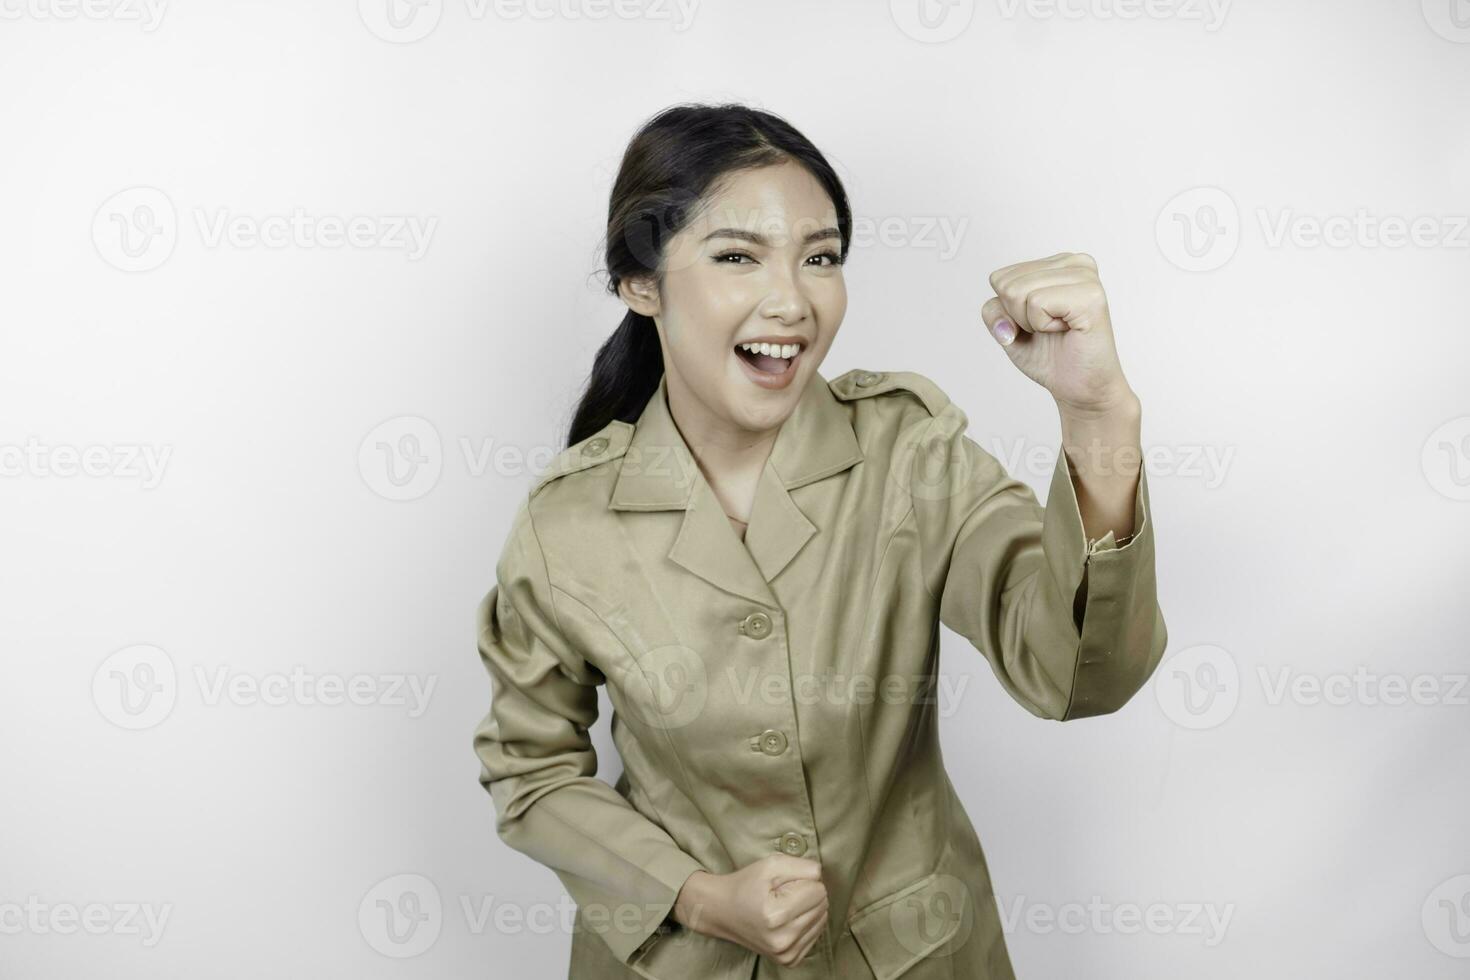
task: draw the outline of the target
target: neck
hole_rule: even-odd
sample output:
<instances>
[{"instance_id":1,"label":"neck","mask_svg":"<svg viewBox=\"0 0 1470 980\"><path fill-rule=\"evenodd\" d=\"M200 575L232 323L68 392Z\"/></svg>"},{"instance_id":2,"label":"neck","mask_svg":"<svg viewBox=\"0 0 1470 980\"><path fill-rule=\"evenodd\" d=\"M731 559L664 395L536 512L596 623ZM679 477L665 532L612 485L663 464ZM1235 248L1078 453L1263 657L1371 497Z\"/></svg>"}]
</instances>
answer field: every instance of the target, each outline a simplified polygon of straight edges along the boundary
<instances>
[{"instance_id":1,"label":"neck","mask_svg":"<svg viewBox=\"0 0 1470 980\"><path fill-rule=\"evenodd\" d=\"M739 481L742 476L758 476L770 453L779 431L779 426L764 430L749 430L732 423L712 411L687 386L670 375L666 375L667 404L675 425L702 470L713 485L719 486L728 480Z\"/></svg>"}]
</instances>

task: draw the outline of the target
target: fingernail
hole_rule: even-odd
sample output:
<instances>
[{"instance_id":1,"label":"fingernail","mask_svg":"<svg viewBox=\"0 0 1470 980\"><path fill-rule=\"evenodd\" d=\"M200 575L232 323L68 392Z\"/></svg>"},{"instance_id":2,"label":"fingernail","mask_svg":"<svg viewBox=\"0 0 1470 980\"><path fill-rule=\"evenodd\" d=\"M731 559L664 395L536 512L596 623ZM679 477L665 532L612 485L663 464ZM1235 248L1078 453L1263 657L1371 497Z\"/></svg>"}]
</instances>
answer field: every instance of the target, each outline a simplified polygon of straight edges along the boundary
<instances>
[{"instance_id":1,"label":"fingernail","mask_svg":"<svg viewBox=\"0 0 1470 980\"><path fill-rule=\"evenodd\" d=\"M1002 345L1007 346L1013 342L1016 336L1016 328L1008 319L1002 318L996 322L993 328L993 334Z\"/></svg>"}]
</instances>

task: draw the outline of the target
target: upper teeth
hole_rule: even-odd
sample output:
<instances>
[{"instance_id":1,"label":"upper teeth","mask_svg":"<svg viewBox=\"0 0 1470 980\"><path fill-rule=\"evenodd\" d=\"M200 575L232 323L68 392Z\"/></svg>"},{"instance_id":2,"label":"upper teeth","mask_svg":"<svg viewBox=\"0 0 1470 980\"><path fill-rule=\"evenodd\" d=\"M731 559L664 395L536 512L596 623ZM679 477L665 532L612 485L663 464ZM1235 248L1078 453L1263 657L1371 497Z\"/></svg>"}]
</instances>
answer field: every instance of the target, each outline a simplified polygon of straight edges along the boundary
<instances>
[{"instance_id":1,"label":"upper teeth","mask_svg":"<svg viewBox=\"0 0 1470 980\"><path fill-rule=\"evenodd\" d=\"M739 348L752 352L780 358L792 358L802 349L802 344L743 343L738 345Z\"/></svg>"}]
</instances>

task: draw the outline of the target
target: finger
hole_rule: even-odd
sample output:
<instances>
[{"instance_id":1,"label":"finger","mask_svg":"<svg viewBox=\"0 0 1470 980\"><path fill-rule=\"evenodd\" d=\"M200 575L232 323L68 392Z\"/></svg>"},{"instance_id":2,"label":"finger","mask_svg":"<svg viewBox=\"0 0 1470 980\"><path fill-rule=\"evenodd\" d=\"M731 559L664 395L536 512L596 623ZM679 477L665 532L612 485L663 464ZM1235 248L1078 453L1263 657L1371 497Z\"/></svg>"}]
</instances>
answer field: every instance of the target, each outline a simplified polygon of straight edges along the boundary
<instances>
[{"instance_id":1,"label":"finger","mask_svg":"<svg viewBox=\"0 0 1470 980\"><path fill-rule=\"evenodd\" d=\"M796 953L810 937L814 928L819 935L829 918L829 905L825 902L781 926L780 935L790 938L774 948L773 952L778 955L785 956Z\"/></svg>"},{"instance_id":2,"label":"finger","mask_svg":"<svg viewBox=\"0 0 1470 980\"><path fill-rule=\"evenodd\" d=\"M801 936L804 936L814 923L825 921L828 916L830 905L829 901L825 898L816 905L789 920L790 932L798 937L797 941L792 943L791 947L797 945Z\"/></svg>"},{"instance_id":3,"label":"finger","mask_svg":"<svg viewBox=\"0 0 1470 980\"><path fill-rule=\"evenodd\" d=\"M1073 267L1060 267L1053 269L1034 270L1002 280L997 294L1012 321L1019 327L1030 332L1058 332L1067 329L1066 323L1035 304L1033 298L1039 293L1063 286L1084 286L1089 283L1100 293L1100 287L1094 275L1087 270Z\"/></svg>"},{"instance_id":4,"label":"finger","mask_svg":"<svg viewBox=\"0 0 1470 980\"><path fill-rule=\"evenodd\" d=\"M780 906L791 917L817 906L826 901L828 897L825 887L819 883L807 882L793 882L776 895Z\"/></svg>"},{"instance_id":5,"label":"finger","mask_svg":"<svg viewBox=\"0 0 1470 980\"><path fill-rule=\"evenodd\" d=\"M790 879L804 878L809 879L820 879L822 868L819 862L811 859L796 857L779 853L768 859L768 869L772 876Z\"/></svg>"},{"instance_id":6,"label":"finger","mask_svg":"<svg viewBox=\"0 0 1470 980\"><path fill-rule=\"evenodd\" d=\"M991 286L998 291L999 280L1043 269L1076 268L1087 269L1095 273L1097 269L1096 261L1090 254L1083 252L1061 252L1042 259L1030 260L1001 267L993 272L990 277Z\"/></svg>"},{"instance_id":7,"label":"finger","mask_svg":"<svg viewBox=\"0 0 1470 980\"><path fill-rule=\"evenodd\" d=\"M796 945L797 952L792 964L794 966L799 965L823 935L828 925L828 918L824 915L821 919L813 923L803 935Z\"/></svg>"},{"instance_id":8,"label":"finger","mask_svg":"<svg viewBox=\"0 0 1470 980\"><path fill-rule=\"evenodd\" d=\"M810 859L792 857L782 854L774 857L770 862L768 868L768 884L774 891L786 882L804 880L821 880L822 869L819 863Z\"/></svg>"},{"instance_id":9,"label":"finger","mask_svg":"<svg viewBox=\"0 0 1470 980\"><path fill-rule=\"evenodd\" d=\"M1033 323L1044 322L1049 325L1042 330L1060 332L1073 329L1086 330L1100 321L1093 315L1104 306L1100 291L1096 282L1075 283L1055 285L1034 290L1028 296L1026 302L1027 317Z\"/></svg>"}]
</instances>

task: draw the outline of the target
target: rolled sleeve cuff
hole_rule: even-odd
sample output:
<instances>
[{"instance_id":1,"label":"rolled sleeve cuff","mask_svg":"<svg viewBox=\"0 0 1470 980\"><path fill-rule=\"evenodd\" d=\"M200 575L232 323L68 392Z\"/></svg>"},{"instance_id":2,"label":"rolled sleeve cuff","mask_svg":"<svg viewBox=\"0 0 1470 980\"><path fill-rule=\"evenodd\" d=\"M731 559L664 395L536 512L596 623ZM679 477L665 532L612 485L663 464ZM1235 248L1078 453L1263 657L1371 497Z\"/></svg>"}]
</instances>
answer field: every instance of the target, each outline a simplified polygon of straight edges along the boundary
<instances>
[{"instance_id":1,"label":"rolled sleeve cuff","mask_svg":"<svg viewBox=\"0 0 1470 980\"><path fill-rule=\"evenodd\" d=\"M1151 538L1146 467L1140 467L1134 502L1134 529L1123 545L1118 544L1114 531L1110 530L1098 539L1087 539L1073 480L1070 462L1063 451L1059 451L1050 486L1044 518L1043 540L1053 577L1065 587L1065 594L1072 596L1082 581L1084 568L1090 564L1089 559L1096 555L1115 552L1118 557L1135 555L1147 550L1142 543Z\"/></svg>"},{"instance_id":2,"label":"rolled sleeve cuff","mask_svg":"<svg viewBox=\"0 0 1470 980\"><path fill-rule=\"evenodd\" d=\"M627 929L617 920L601 934L619 960L625 964L631 965L654 949L662 937L679 928L671 917L672 909L685 882L694 871L704 869L699 862L683 851L671 851L668 855L646 868L647 874L662 887L658 899L639 904L640 919L636 929Z\"/></svg>"},{"instance_id":3,"label":"rolled sleeve cuff","mask_svg":"<svg viewBox=\"0 0 1470 980\"><path fill-rule=\"evenodd\" d=\"M738 944L689 929L672 919L671 910L684 881L696 870L705 870L696 861L684 868L671 865L666 872L673 891L667 909L648 923L648 933L623 960L636 975L647 980L686 980L697 977L743 977L751 975L757 957L754 952Z\"/></svg>"},{"instance_id":4,"label":"rolled sleeve cuff","mask_svg":"<svg viewBox=\"0 0 1470 980\"><path fill-rule=\"evenodd\" d=\"M1079 646L1065 720L1109 713L1121 707L1146 679L1164 634L1156 598L1153 537L1146 468L1141 466L1134 501L1134 531L1121 547L1111 529L1099 539L1088 540L1080 514L1070 463L1063 450L1054 469L1044 520L1043 540L1051 573L1073 606L1075 626L1080 615Z\"/></svg>"}]
</instances>

